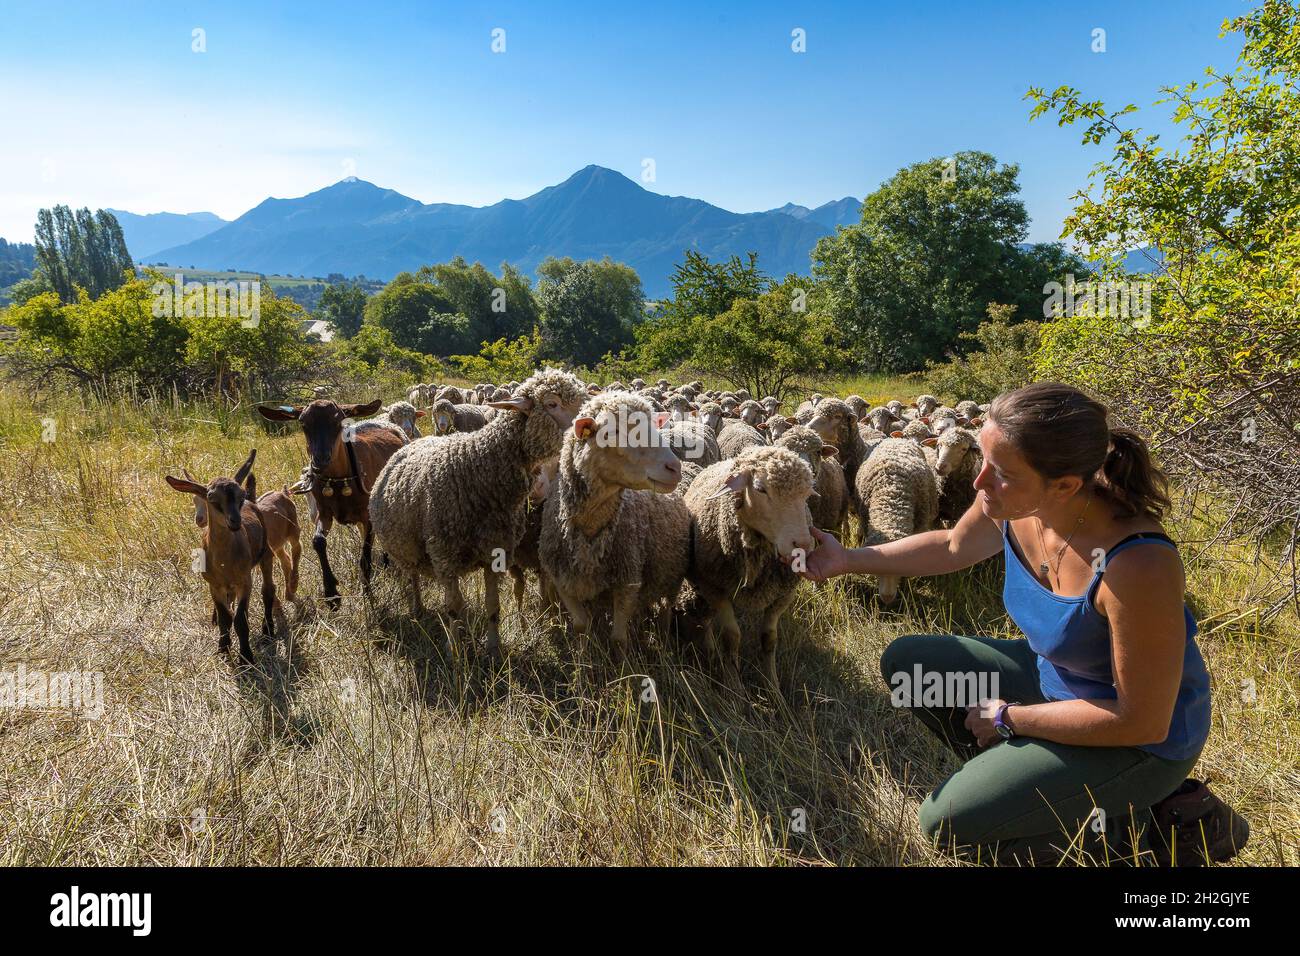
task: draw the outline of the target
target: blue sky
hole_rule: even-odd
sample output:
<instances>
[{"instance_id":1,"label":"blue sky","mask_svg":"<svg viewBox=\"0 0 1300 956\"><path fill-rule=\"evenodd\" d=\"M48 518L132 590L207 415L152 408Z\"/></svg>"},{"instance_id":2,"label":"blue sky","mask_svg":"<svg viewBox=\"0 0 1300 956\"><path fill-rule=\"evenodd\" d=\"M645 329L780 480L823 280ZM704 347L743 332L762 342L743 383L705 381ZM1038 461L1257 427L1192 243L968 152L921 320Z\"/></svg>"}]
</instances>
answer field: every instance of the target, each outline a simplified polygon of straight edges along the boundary
<instances>
[{"instance_id":1,"label":"blue sky","mask_svg":"<svg viewBox=\"0 0 1300 956\"><path fill-rule=\"evenodd\" d=\"M352 174L419 199L480 205L530 194L593 162L640 179L644 159L654 159L656 192L697 197L739 212L867 194L905 164L974 147L1019 164L1033 241L1054 239L1088 171L1104 154L1046 118L1029 124L1025 89L1071 84L1115 107L1137 102L1142 126L1167 133L1166 110L1149 108L1161 85L1199 80L1205 66L1232 67L1240 40L1218 37L1220 23L1248 8L1241 0L1076 3L967 0L884 3L485 3L121 3L6 0L0 16L0 116L7 146L0 150L0 237L30 242L36 209L59 202L144 212L209 210L231 219L269 196L296 197ZM1106 52L1091 52L1093 28L1106 30ZM806 53L791 51L793 29L806 30ZM205 31L206 53L192 51L194 28ZM505 30L505 53L490 49L495 28Z\"/></svg>"}]
</instances>

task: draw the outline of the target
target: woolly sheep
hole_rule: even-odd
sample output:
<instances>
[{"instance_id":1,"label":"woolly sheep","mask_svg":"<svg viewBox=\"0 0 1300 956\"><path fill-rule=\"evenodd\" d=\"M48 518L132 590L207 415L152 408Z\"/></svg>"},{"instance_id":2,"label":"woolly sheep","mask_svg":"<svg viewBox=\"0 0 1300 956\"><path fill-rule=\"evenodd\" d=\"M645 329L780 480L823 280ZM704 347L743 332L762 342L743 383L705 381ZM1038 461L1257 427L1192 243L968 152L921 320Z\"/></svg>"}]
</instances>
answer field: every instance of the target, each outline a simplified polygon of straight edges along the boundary
<instances>
[{"instance_id":1,"label":"woolly sheep","mask_svg":"<svg viewBox=\"0 0 1300 956\"><path fill-rule=\"evenodd\" d=\"M886 438L872 453L856 476L857 507L860 524L865 533L864 544L873 545L896 540L933 528L937 514L938 498L936 477L920 447L908 438ZM896 599L900 581L899 576L878 576L878 589L882 603L889 604Z\"/></svg>"},{"instance_id":2,"label":"woolly sheep","mask_svg":"<svg viewBox=\"0 0 1300 956\"><path fill-rule=\"evenodd\" d=\"M982 454L973 433L963 428L949 428L938 438L936 447L937 457L935 468L938 479L938 518L955 524L974 502L976 493L973 483L983 466Z\"/></svg>"},{"instance_id":3,"label":"woolly sheep","mask_svg":"<svg viewBox=\"0 0 1300 956\"><path fill-rule=\"evenodd\" d=\"M840 536L849 510L849 497L842 467L836 459L837 449L823 441L818 433L804 426L792 426L774 442L775 446L788 448L797 454L808 464L814 475L814 494L808 502L814 526Z\"/></svg>"},{"instance_id":4,"label":"woolly sheep","mask_svg":"<svg viewBox=\"0 0 1300 956\"><path fill-rule=\"evenodd\" d=\"M869 406L865 399L858 395L854 394L848 396L844 399L844 403L848 406L855 416L859 421L867 413Z\"/></svg>"},{"instance_id":5,"label":"woolly sheep","mask_svg":"<svg viewBox=\"0 0 1300 956\"><path fill-rule=\"evenodd\" d=\"M572 374L551 368L535 373L518 387L510 401L496 406L503 410L484 429L415 441L396 452L376 479L370 502L372 523L390 559L409 576L412 614L422 614L419 575L428 573L443 585L453 635L462 625L465 602L460 585L461 576L482 569L488 625L487 648L492 653L499 648L499 615L498 573L510 567L512 554L525 530L525 500L530 490L532 469L559 452L563 435L586 397L585 386Z\"/></svg>"},{"instance_id":6,"label":"woolly sheep","mask_svg":"<svg viewBox=\"0 0 1300 956\"><path fill-rule=\"evenodd\" d=\"M939 400L932 395L925 394L918 396L913 404L917 411L919 416L929 416L939 405Z\"/></svg>"},{"instance_id":7,"label":"woolly sheep","mask_svg":"<svg viewBox=\"0 0 1300 956\"><path fill-rule=\"evenodd\" d=\"M666 638L672 611L688 567L691 516L681 498L672 494L681 477L681 464L663 442L654 424L654 410L642 399L630 393L608 393L585 402L564 439L555 487L545 506L539 550L542 567L554 585L581 636L589 635L595 613L608 608L613 615L612 645L619 660L627 657L628 629L654 608L659 611L660 636Z\"/></svg>"},{"instance_id":8,"label":"woolly sheep","mask_svg":"<svg viewBox=\"0 0 1300 956\"><path fill-rule=\"evenodd\" d=\"M766 432L769 439L773 443L792 426L796 423L795 419L777 414L773 414L766 422Z\"/></svg>"},{"instance_id":9,"label":"woolly sheep","mask_svg":"<svg viewBox=\"0 0 1300 956\"><path fill-rule=\"evenodd\" d=\"M776 397L770 395L763 398L760 402L763 408L766 418L770 418L778 414L782 402Z\"/></svg>"},{"instance_id":10,"label":"woolly sheep","mask_svg":"<svg viewBox=\"0 0 1300 956\"><path fill-rule=\"evenodd\" d=\"M817 406L816 414L806 425L819 434L823 441L836 447L852 502L855 486L855 478L866 455L866 449L861 435L857 428L857 420L847 405L838 399L823 399Z\"/></svg>"},{"instance_id":11,"label":"woolly sheep","mask_svg":"<svg viewBox=\"0 0 1300 956\"><path fill-rule=\"evenodd\" d=\"M439 436L450 434L456 432L473 432L485 427L489 420L488 413L492 406L486 408L465 404L455 404L444 398L440 398L434 402L431 412L433 434Z\"/></svg>"},{"instance_id":12,"label":"woolly sheep","mask_svg":"<svg viewBox=\"0 0 1300 956\"><path fill-rule=\"evenodd\" d=\"M707 467L721 460L722 456L718 442L712 429L701 422L690 420L680 420L669 423L662 430L662 435L678 459L683 462L690 461L702 467Z\"/></svg>"},{"instance_id":13,"label":"woolly sheep","mask_svg":"<svg viewBox=\"0 0 1300 956\"><path fill-rule=\"evenodd\" d=\"M767 441L761 432L749 425L738 420L734 420L725 427L718 439L718 446L720 454L723 459L734 458L747 448L756 445L766 445Z\"/></svg>"},{"instance_id":14,"label":"woolly sheep","mask_svg":"<svg viewBox=\"0 0 1300 956\"><path fill-rule=\"evenodd\" d=\"M807 464L790 449L770 446L749 447L735 459L710 466L694 482L683 498L693 517L693 544L688 578L695 594L691 609L704 625L707 645L718 650L713 634L715 620L720 623L725 647L724 667L730 684L739 690L740 618L760 618L764 672L775 690L777 678L775 659L779 619L796 594L799 577L784 560L793 560L800 549L805 555L814 547L807 501L813 490L813 473Z\"/></svg>"}]
</instances>

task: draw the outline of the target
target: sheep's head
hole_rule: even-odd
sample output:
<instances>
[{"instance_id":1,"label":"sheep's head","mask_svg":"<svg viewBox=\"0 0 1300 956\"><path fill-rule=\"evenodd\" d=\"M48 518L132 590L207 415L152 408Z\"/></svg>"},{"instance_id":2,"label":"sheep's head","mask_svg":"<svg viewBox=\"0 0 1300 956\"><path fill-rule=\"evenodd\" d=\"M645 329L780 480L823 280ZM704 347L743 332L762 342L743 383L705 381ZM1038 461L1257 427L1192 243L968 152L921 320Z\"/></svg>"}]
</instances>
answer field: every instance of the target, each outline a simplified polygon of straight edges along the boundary
<instances>
[{"instance_id":1,"label":"sheep's head","mask_svg":"<svg viewBox=\"0 0 1300 956\"><path fill-rule=\"evenodd\" d=\"M715 402L704 402L698 409L699 421L712 429L716 435L718 433L724 413L721 405Z\"/></svg>"},{"instance_id":2,"label":"sheep's head","mask_svg":"<svg viewBox=\"0 0 1300 956\"><path fill-rule=\"evenodd\" d=\"M805 424L821 437L823 441L840 449L848 449L854 447L854 439L857 435L856 427L857 419L847 404L839 399L822 399L816 406L815 415Z\"/></svg>"},{"instance_id":3,"label":"sheep's head","mask_svg":"<svg viewBox=\"0 0 1300 956\"><path fill-rule=\"evenodd\" d=\"M890 437L909 439L920 444L928 444L933 446L935 442L935 437L930 428L924 421L914 420L909 422L901 429L895 429L890 433Z\"/></svg>"},{"instance_id":4,"label":"sheep's head","mask_svg":"<svg viewBox=\"0 0 1300 956\"><path fill-rule=\"evenodd\" d=\"M631 393L607 393L585 402L574 421L571 433L566 436L562 455L565 468L573 467L589 478L622 488L667 493L675 489L681 477L680 463L660 429L668 418L668 413L655 411L647 401Z\"/></svg>"},{"instance_id":5,"label":"sheep's head","mask_svg":"<svg viewBox=\"0 0 1300 956\"><path fill-rule=\"evenodd\" d=\"M440 389L437 393L435 397L441 399L445 399L455 404L465 404L465 397L461 390L457 387L448 385Z\"/></svg>"},{"instance_id":6,"label":"sheep's head","mask_svg":"<svg viewBox=\"0 0 1300 956\"><path fill-rule=\"evenodd\" d=\"M787 448L796 453L810 468L815 476L824 458L831 458L837 454L837 447L823 442L819 434L806 426L787 426L785 432L772 443L777 446Z\"/></svg>"},{"instance_id":7,"label":"sheep's head","mask_svg":"<svg viewBox=\"0 0 1300 956\"><path fill-rule=\"evenodd\" d=\"M949 428L937 440L937 456L936 473L941 476L949 475L961 466L967 455L978 455L976 439L970 432L962 428Z\"/></svg>"},{"instance_id":8,"label":"sheep's head","mask_svg":"<svg viewBox=\"0 0 1300 956\"><path fill-rule=\"evenodd\" d=\"M455 431L455 407L448 399L438 399L433 404L431 411L431 416L433 428L433 434L438 436L450 434Z\"/></svg>"},{"instance_id":9,"label":"sheep's head","mask_svg":"<svg viewBox=\"0 0 1300 956\"><path fill-rule=\"evenodd\" d=\"M528 500L534 504L540 504L546 500L555 484L558 472L559 462L558 457L546 461L536 466L533 470Z\"/></svg>"},{"instance_id":10,"label":"sheep's head","mask_svg":"<svg viewBox=\"0 0 1300 956\"><path fill-rule=\"evenodd\" d=\"M777 397L768 395L759 402L762 405L765 417L770 419L773 416L777 415L780 409L781 403Z\"/></svg>"},{"instance_id":11,"label":"sheep's head","mask_svg":"<svg viewBox=\"0 0 1300 956\"><path fill-rule=\"evenodd\" d=\"M692 404L689 399L681 394L669 396L664 403L664 408L671 413L674 420L684 420L690 418L693 410Z\"/></svg>"},{"instance_id":12,"label":"sheep's head","mask_svg":"<svg viewBox=\"0 0 1300 956\"><path fill-rule=\"evenodd\" d=\"M920 416L929 416L939 405L938 399L931 395L920 395L914 404Z\"/></svg>"},{"instance_id":13,"label":"sheep's head","mask_svg":"<svg viewBox=\"0 0 1300 956\"><path fill-rule=\"evenodd\" d=\"M901 403L894 402L889 405L874 408L866 413L865 420L870 427L883 434L887 434L894 430L895 423L901 420ZM899 413L894 413L889 406L894 404L898 404L900 409Z\"/></svg>"},{"instance_id":14,"label":"sheep's head","mask_svg":"<svg viewBox=\"0 0 1300 956\"><path fill-rule=\"evenodd\" d=\"M549 368L536 373L520 384L508 401L488 403L493 407L522 415L526 418L523 439L525 457L533 464L558 454L564 437L564 431L572 425L575 416L588 396L585 385L573 374L557 369Z\"/></svg>"},{"instance_id":15,"label":"sheep's head","mask_svg":"<svg viewBox=\"0 0 1300 956\"><path fill-rule=\"evenodd\" d=\"M795 423L795 419L782 416L778 414L773 414L766 422L768 436L774 441L779 438Z\"/></svg>"},{"instance_id":16,"label":"sheep's head","mask_svg":"<svg viewBox=\"0 0 1300 956\"><path fill-rule=\"evenodd\" d=\"M416 420L425 415L425 411L416 409L412 404L406 401L398 401L389 406L384 410L389 420L398 425L412 439L421 437L416 424Z\"/></svg>"},{"instance_id":17,"label":"sheep's head","mask_svg":"<svg viewBox=\"0 0 1300 956\"><path fill-rule=\"evenodd\" d=\"M239 532L242 526L242 507L245 501L255 496L251 471L257 451L253 449L232 478L219 477L204 485L197 482L184 470L185 479L168 475L164 478L174 490L195 496L195 522L200 527L205 527L213 515L213 520L223 520L230 532ZM244 487L246 481L249 487Z\"/></svg>"},{"instance_id":18,"label":"sheep's head","mask_svg":"<svg viewBox=\"0 0 1300 956\"><path fill-rule=\"evenodd\" d=\"M813 473L808 464L790 449L773 446L750 446L733 459L725 487L733 496L745 547L755 547L764 541L773 548L778 559L789 560L798 548L809 554L814 547L808 501L813 492Z\"/></svg>"},{"instance_id":19,"label":"sheep's head","mask_svg":"<svg viewBox=\"0 0 1300 956\"><path fill-rule=\"evenodd\" d=\"M889 411L895 419L900 419L903 417L905 408L902 402L898 400L890 400L882 407Z\"/></svg>"},{"instance_id":20,"label":"sheep's head","mask_svg":"<svg viewBox=\"0 0 1300 956\"><path fill-rule=\"evenodd\" d=\"M740 419L745 423L752 427L756 427L764 421L765 417L762 406L757 402L750 399L745 399L739 406L737 412Z\"/></svg>"},{"instance_id":21,"label":"sheep's head","mask_svg":"<svg viewBox=\"0 0 1300 956\"><path fill-rule=\"evenodd\" d=\"M867 412L869 408L868 403L859 395L854 394L844 398L844 403L850 408L856 419L860 420Z\"/></svg>"},{"instance_id":22,"label":"sheep's head","mask_svg":"<svg viewBox=\"0 0 1300 956\"><path fill-rule=\"evenodd\" d=\"M329 399L318 399L305 406L271 406L259 405L258 410L266 419L277 421L298 421L304 433L312 468L318 473L327 470L341 444L345 420L374 415L381 407L381 399L376 399L369 403L340 405Z\"/></svg>"}]
</instances>

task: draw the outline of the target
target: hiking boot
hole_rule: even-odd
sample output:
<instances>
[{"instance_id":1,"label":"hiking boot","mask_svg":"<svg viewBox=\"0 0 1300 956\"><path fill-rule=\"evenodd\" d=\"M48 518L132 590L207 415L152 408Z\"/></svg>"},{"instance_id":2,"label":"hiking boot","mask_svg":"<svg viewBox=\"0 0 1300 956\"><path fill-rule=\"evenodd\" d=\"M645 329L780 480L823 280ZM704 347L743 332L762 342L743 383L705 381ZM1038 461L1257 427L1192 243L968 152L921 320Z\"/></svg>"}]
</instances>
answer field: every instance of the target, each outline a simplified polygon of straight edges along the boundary
<instances>
[{"instance_id":1,"label":"hiking boot","mask_svg":"<svg viewBox=\"0 0 1300 956\"><path fill-rule=\"evenodd\" d=\"M1164 866L1194 867L1232 859L1247 841L1250 830L1247 820L1229 807L1208 789L1206 784L1194 778L1188 778L1175 792L1150 808L1156 824L1148 843L1158 864Z\"/></svg>"}]
</instances>

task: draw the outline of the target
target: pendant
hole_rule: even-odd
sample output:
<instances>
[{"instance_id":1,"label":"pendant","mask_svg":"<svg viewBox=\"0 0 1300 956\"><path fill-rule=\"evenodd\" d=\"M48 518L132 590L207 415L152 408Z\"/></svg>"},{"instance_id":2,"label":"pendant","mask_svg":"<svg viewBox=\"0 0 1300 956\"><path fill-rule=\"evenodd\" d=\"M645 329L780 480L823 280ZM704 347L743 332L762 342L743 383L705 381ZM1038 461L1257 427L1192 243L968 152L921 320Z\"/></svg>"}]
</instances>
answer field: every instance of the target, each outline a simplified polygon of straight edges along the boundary
<instances>
[{"instance_id":1,"label":"pendant","mask_svg":"<svg viewBox=\"0 0 1300 956\"><path fill-rule=\"evenodd\" d=\"M1049 570L1049 566L1045 563L1039 564L1039 576L1045 578L1047 577Z\"/></svg>"}]
</instances>

